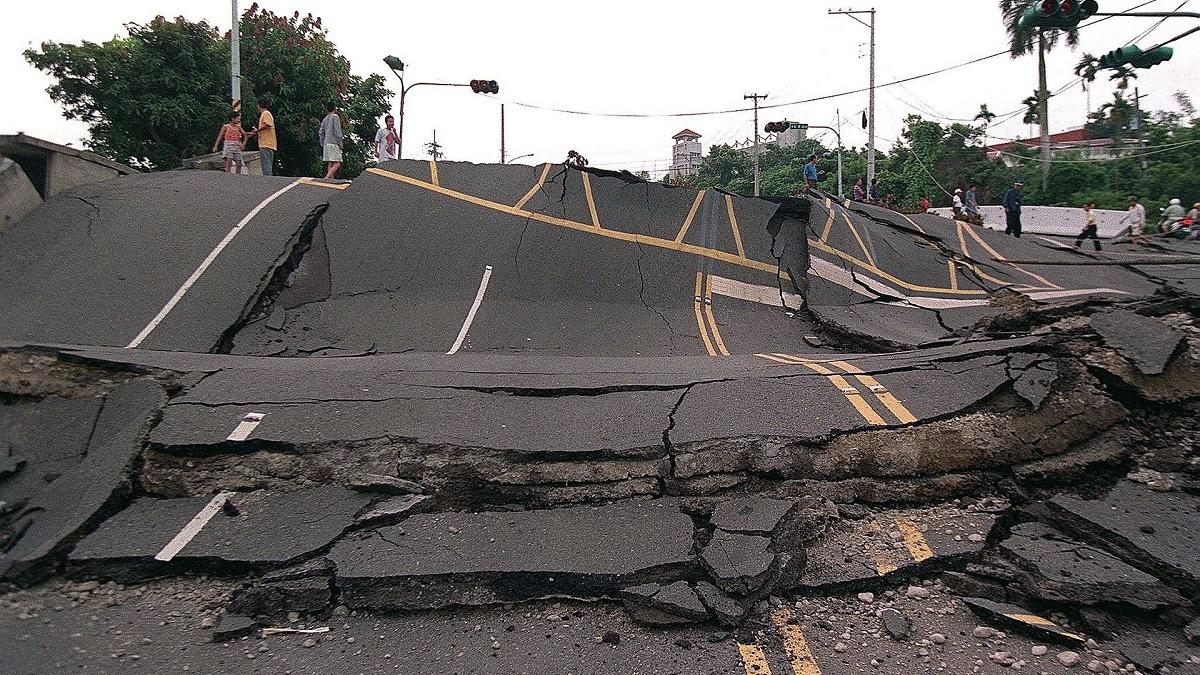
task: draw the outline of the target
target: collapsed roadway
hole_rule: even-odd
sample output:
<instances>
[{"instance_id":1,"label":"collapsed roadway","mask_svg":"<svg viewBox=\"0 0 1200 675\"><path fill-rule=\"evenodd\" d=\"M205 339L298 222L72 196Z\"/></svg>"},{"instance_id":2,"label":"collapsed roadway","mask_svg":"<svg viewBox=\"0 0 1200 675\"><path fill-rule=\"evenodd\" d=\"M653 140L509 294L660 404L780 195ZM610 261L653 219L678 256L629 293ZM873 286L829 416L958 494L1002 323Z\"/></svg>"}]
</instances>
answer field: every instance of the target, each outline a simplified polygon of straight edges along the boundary
<instances>
[{"instance_id":1,"label":"collapsed roadway","mask_svg":"<svg viewBox=\"0 0 1200 675\"><path fill-rule=\"evenodd\" d=\"M1017 238L931 215L908 215L815 193L779 202L645 183L623 172L398 160L370 169L351 184L185 171L131 176L62 193L0 234L0 628L0 656L18 672L83 668L241 670L250 662L266 670L397 672L708 672L785 673L1071 671L1197 672L1200 504L1194 416L1200 402L1199 259L1191 242L1081 253L1049 237Z\"/></svg>"}]
</instances>

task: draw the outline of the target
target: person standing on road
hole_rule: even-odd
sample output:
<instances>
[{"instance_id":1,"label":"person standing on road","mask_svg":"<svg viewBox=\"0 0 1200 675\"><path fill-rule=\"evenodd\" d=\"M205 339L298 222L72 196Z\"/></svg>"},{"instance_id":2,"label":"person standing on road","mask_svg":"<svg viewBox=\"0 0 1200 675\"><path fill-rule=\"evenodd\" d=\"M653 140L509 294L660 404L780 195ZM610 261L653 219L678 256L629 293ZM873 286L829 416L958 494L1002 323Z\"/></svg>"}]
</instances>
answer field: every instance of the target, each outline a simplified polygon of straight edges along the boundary
<instances>
[{"instance_id":1,"label":"person standing on road","mask_svg":"<svg viewBox=\"0 0 1200 675\"><path fill-rule=\"evenodd\" d=\"M344 137L340 118L336 111L336 104L331 102L326 105L327 114L322 121L319 130L319 138L323 153L322 159L327 165L325 180L333 179L340 168L343 161L343 153Z\"/></svg>"},{"instance_id":2,"label":"person standing on road","mask_svg":"<svg viewBox=\"0 0 1200 675\"><path fill-rule=\"evenodd\" d=\"M1124 223L1129 220L1130 225L1129 230L1132 242L1135 247L1138 246L1145 241L1144 234L1146 213L1145 208L1139 201L1137 196L1131 196L1129 199L1129 210L1121 220L1120 223Z\"/></svg>"},{"instance_id":3,"label":"person standing on road","mask_svg":"<svg viewBox=\"0 0 1200 675\"><path fill-rule=\"evenodd\" d=\"M236 166L236 173L241 173L243 162L242 154L246 133L241 126L241 118L239 112L231 112L228 121L219 132L212 148L213 153L218 152L218 146L221 146L221 153L224 160L224 171L229 174L231 167Z\"/></svg>"},{"instance_id":4,"label":"person standing on road","mask_svg":"<svg viewBox=\"0 0 1200 675\"><path fill-rule=\"evenodd\" d=\"M980 215L979 206L977 196L977 186L972 183L969 186L965 196L964 211L967 221L977 224L983 224L980 222L976 222Z\"/></svg>"},{"instance_id":5,"label":"person standing on road","mask_svg":"<svg viewBox=\"0 0 1200 675\"><path fill-rule=\"evenodd\" d=\"M1002 200L1002 206L1004 207L1006 215L1006 228L1005 233L1020 239L1022 229L1021 216L1023 182L1017 181L1005 194Z\"/></svg>"},{"instance_id":6,"label":"person standing on road","mask_svg":"<svg viewBox=\"0 0 1200 675\"><path fill-rule=\"evenodd\" d=\"M813 153L804 167L804 177L805 187L809 189L816 189L818 180L817 156Z\"/></svg>"},{"instance_id":7,"label":"person standing on road","mask_svg":"<svg viewBox=\"0 0 1200 675\"><path fill-rule=\"evenodd\" d=\"M865 196L862 178L857 179L852 192L854 201L859 202L864 201Z\"/></svg>"},{"instance_id":8,"label":"person standing on road","mask_svg":"<svg viewBox=\"0 0 1200 675\"><path fill-rule=\"evenodd\" d=\"M953 215L955 220L961 220L963 217L963 209L964 207L962 197L963 192L961 188L956 188L952 197L952 207Z\"/></svg>"},{"instance_id":9,"label":"person standing on road","mask_svg":"<svg viewBox=\"0 0 1200 675\"><path fill-rule=\"evenodd\" d=\"M1094 212L1095 203L1084 203L1083 208L1085 216L1085 226L1082 231L1077 237L1075 241L1075 248L1079 249L1085 239L1092 239L1096 251L1101 251L1101 243L1098 237L1098 228Z\"/></svg>"},{"instance_id":10,"label":"person standing on road","mask_svg":"<svg viewBox=\"0 0 1200 675\"><path fill-rule=\"evenodd\" d=\"M277 139L274 119L269 109L270 103L265 99L259 101L258 106L260 113L258 125L250 134L257 136L260 156L260 164L262 176L273 176L273 158L277 148Z\"/></svg>"},{"instance_id":11,"label":"person standing on road","mask_svg":"<svg viewBox=\"0 0 1200 675\"><path fill-rule=\"evenodd\" d=\"M377 131L375 139L377 161L381 162L398 159L397 151L398 147L398 133L394 126L394 117L389 114L384 118L385 126Z\"/></svg>"},{"instance_id":12,"label":"person standing on road","mask_svg":"<svg viewBox=\"0 0 1200 675\"><path fill-rule=\"evenodd\" d=\"M918 206L921 213L927 213L932 206L931 201L925 196L921 196L918 201Z\"/></svg>"},{"instance_id":13,"label":"person standing on road","mask_svg":"<svg viewBox=\"0 0 1200 675\"><path fill-rule=\"evenodd\" d=\"M880 191L878 178L872 178L868 192L868 201L873 204L878 204L880 200Z\"/></svg>"}]
</instances>

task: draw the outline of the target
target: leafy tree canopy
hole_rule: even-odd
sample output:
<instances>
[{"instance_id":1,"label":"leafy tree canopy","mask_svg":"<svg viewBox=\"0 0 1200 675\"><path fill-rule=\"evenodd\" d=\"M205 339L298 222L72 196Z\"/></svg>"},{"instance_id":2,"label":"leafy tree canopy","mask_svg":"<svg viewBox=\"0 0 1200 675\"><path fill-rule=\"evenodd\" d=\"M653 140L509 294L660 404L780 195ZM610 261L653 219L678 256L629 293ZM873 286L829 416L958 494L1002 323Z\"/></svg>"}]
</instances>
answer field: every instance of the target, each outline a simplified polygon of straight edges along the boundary
<instances>
[{"instance_id":1,"label":"leafy tree canopy","mask_svg":"<svg viewBox=\"0 0 1200 675\"><path fill-rule=\"evenodd\" d=\"M191 22L180 16L172 21L160 16L145 24L125 24L127 35L99 44L85 41L79 44L47 42L24 53L26 60L55 79L48 89L51 98L62 105L67 118L89 123L88 147L100 155L147 170L164 170L178 167L183 158L207 153L229 110L229 39L206 22ZM387 110L390 93L379 74L364 78L350 74L350 64L329 40L318 16L278 16L254 4L243 13L241 27L243 126L250 129L257 124L257 102L266 97L271 103L278 133L277 172L286 175L315 174L321 169L317 132L327 102L336 102L347 132L345 171L352 176L362 171L380 118Z\"/></svg>"}]
</instances>

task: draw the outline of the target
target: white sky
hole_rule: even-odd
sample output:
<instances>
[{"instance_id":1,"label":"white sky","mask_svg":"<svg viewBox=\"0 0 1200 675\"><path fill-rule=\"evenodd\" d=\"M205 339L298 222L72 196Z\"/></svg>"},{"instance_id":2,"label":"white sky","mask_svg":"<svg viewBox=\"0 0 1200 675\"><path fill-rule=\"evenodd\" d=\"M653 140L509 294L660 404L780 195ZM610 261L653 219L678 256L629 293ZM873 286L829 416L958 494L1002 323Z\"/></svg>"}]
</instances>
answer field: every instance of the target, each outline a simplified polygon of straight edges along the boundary
<instances>
[{"instance_id":1,"label":"white sky","mask_svg":"<svg viewBox=\"0 0 1200 675\"><path fill-rule=\"evenodd\" d=\"M309 12L322 16L331 38L359 74L382 73L399 86L380 59L392 52L408 64L407 80L462 82L481 77L499 81L501 97L474 95L468 89L416 88L408 95L405 156L417 157L436 127L447 160L499 161L499 99L592 112L655 113L741 108L746 92L769 93L766 104L809 98L866 86L868 30L847 17L825 14L837 1L612 0L584 3L555 0L446 0L439 2L268 0L259 3L278 13ZM207 20L225 30L230 24L229 0L126 0L116 3L87 0L50 0L37 3L7 3L0 27L0 77L7 95L0 133L23 132L79 147L86 133L84 125L66 120L44 91L50 80L24 61L20 51L44 41L103 41L123 32L123 21L147 22L157 14ZM699 117L618 119L557 114L510 105L506 108L508 158L534 153L520 163L562 160L570 147L580 150L596 166L660 172L669 167L671 136L685 126L702 134L705 145L743 139L753 134L750 112ZM877 0L878 83L954 65L1004 49L1007 41L995 0ZM970 119L984 102L996 114L1017 110L1036 85L1036 56L1012 61L1006 56L904 85L878 90L878 148L888 149L909 112ZM1174 109L1173 92L1194 91L1200 66L1199 34L1178 43L1173 61L1138 73L1144 107ZM1151 19L1118 18L1085 29L1077 53L1060 44L1048 61L1052 91L1074 79L1072 69L1082 52L1102 53L1121 45L1152 25ZM848 122L843 131L846 145L865 145L866 135L857 124L868 97L865 93L762 112L759 125L780 118L834 126L837 108ZM1078 85L1051 101L1052 132L1078 126L1086 119L1086 97ZM1195 25L1191 19L1173 19L1138 44L1147 47ZM1027 136L1019 116L991 129L990 136ZM1092 107L1110 98L1113 87L1102 73L1092 90ZM1142 0L1099 0L1103 11L1124 11ZM1143 10L1173 11L1182 0L1156 0Z\"/></svg>"}]
</instances>

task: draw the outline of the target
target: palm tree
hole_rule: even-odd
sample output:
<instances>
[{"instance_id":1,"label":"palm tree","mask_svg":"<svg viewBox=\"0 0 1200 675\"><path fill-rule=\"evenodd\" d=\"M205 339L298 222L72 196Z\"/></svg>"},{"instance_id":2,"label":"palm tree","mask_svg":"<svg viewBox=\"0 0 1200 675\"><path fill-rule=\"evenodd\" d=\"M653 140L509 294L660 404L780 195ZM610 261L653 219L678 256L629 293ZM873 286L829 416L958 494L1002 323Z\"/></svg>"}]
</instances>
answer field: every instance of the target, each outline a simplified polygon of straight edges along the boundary
<instances>
[{"instance_id":1,"label":"palm tree","mask_svg":"<svg viewBox=\"0 0 1200 675\"><path fill-rule=\"evenodd\" d=\"M1091 84L1095 81L1099 67L1099 59L1090 53L1084 53L1074 70L1074 73L1081 78L1086 97L1086 108L1089 113L1091 111L1090 100L1090 94Z\"/></svg>"},{"instance_id":2,"label":"palm tree","mask_svg":"<svg viewBox=\"0 0 1200 675\"><path fill-rule=\"evenodd\" d=\"M1026 110L1022 120L1022 122L1028 125L1038 124L1040 117L1040 97L1038 91L1035 90L1033 94L1022 101L1022 105L1026 106Z\"/></svg>"},{"instance_id":3,"label":"palm tree","mask_svg":"<svg viewBox=\"0 0 1200 675\"><path fill-rule=\"evenodd\" d=\"M987 145L987 131L988 127L996 115L989 110L986 104L981 104L979 112L973 119L977 121L982 121L983 133L983 143L986 153Z\"/></svg>"},{"instance_id":4,"label":"palm tree","mask_svg":"<svg viewBox=\"0 0 1200 675\"><path fill-rule=\"evenodd\" d=\"M1116 67L1110 76L1110 80L1117 81L1117 90L1125 90L1128 88L1129 80L1137 78L1136 70L1127 65Z\"/></svg>"},{"instance_id":5,"label":"palm tree","mask_svg":"<svg viewBox=\"0 0 1200 675\"><path fill-rule=\"evenodd\" d=\"M999 5L1010 40L1010 54L1014 59L1032 52L1036 48L1038 56L1039 81L1038 88L1038 121L1040 126L1043 188L1048 188L1050 158L1048 100L1049 96L1046 69L1046 54L1064 37L1068 46L1074 48L1078 43L1078 30L1074 27L1066 30L1052 29L1039 29L1032 31L1021 28L1019 22L1026 10L1034 4L1037 0L999 0Z\"/></svg>"}]
</instances>

